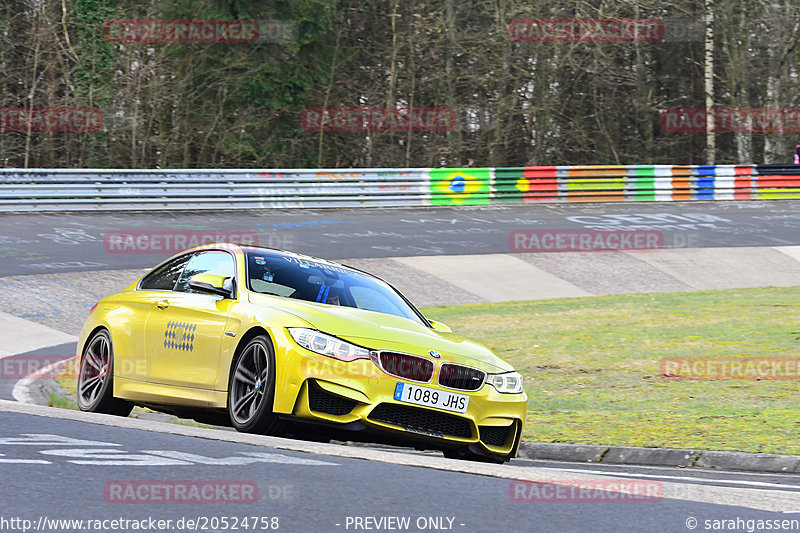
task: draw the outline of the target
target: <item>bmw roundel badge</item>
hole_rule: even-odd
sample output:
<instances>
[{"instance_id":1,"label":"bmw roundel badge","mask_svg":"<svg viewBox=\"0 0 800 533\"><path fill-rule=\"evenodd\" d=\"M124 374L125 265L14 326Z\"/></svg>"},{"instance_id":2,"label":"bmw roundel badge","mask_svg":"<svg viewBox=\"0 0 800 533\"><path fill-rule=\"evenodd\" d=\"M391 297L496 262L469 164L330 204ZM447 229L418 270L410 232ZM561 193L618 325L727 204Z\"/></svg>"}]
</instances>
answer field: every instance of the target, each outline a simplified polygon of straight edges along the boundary
<instances>
[{"instance_id":1,"label":"bmw roundel badge","mask_svg":"<svg viewBox=\"0 0 800 533\"><path fill-rule=\"evenodd\" d=\"M428 354L434 358L439 359L441 356L441 354L434 350L430 350Z\"/></svg>"}]
</instances>

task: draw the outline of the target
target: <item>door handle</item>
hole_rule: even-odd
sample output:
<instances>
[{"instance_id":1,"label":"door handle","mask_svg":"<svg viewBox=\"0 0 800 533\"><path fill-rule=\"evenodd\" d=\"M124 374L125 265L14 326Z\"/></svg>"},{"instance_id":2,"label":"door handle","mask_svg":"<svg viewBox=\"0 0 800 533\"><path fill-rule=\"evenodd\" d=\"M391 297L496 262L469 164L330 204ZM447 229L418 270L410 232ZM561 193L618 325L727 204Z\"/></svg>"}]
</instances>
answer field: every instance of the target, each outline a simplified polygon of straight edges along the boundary
<instances>
[{"instance_id":1,"label":"door handle","mask_svg":"<svg viewBox=\"0 0 800 533\"><path fill-rule=\"evenodd\" d=\"M164 300L163 300L156 302L156 307L160 309L165 309L169 307L169 305L168 301Z\"/></svg>"}]
</instances>

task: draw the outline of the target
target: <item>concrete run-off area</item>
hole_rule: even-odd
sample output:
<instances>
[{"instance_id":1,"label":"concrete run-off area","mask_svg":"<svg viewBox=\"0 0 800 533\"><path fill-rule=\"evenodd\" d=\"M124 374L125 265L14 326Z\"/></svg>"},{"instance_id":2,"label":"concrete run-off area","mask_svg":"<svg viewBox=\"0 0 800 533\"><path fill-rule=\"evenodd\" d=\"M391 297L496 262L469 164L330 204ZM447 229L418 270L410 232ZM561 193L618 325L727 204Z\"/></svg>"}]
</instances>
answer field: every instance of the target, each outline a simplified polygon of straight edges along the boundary
<instances>
[{"instance_id":1,"label":"concrete run-off area","mask_svg":"<svg viewBox=\"0 0 800 533\"><path fill-rule=\"evenodd\" d=\"M450 305L522 300L658 292L672 292L796 285L800 279L800 246L775 246L777 247L685 248L623 252L570 252L546 253L419 256L340 260L344 264L365 270L383 278L399 289L417 306ZM102 297L124 288L144 273L146 269L126 269L9 276L0 278L0 312L53 328L70 335L77 335L91 307Z\"/></svg>"}]
</instances>

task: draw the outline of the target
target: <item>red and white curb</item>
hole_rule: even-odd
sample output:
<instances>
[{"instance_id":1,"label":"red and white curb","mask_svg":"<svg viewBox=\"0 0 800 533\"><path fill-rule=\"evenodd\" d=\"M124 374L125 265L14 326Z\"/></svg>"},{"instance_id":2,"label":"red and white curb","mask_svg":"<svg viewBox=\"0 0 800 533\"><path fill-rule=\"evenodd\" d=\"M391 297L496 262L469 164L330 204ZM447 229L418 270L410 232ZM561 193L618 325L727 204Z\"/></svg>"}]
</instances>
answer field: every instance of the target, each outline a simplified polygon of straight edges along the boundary
<instances>
[{"instance_id":1,"label":"red and white curb","mask_svg":"<svg viewBox=\"0 0 800 533\"><path fill-rule=\"evenodd\" d=\"M77 337L34 322L11 315L7 313L0 312L0 359L10 357L53 346L77 341ZM31 387L41 378L39 376L54 371L59 365L67 364L70 358L54 363L27 376L16 383L12 391L13 399L23 403L35 403L30 392Z\"/></svg>"}]
</instances>

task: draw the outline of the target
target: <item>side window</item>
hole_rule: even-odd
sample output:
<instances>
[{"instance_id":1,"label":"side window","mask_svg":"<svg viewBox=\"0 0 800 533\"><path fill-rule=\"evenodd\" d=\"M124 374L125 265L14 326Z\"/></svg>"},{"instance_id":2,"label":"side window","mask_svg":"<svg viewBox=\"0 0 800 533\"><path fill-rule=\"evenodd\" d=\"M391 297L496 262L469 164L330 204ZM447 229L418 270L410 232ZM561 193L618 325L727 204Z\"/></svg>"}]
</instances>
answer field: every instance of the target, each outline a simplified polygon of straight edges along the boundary
<instances>
[{"instance_id":1,"label":"side window","mask_svg":"<svg viewBox=\"0 0 800 533\"><path fill-rule=\"evenodd\" d=\"M155 269L145 276L140 284L140 289L145 290L173 290L176 282L191 256L191 254L187 254L179 257Z\"/></svg>"},{"instance_id":2,"label":"side window","mask_svg":"<svg viewBox=\"0 0 800 533\"><path fill-rule=\"evenodd\" d=\"M189 280L194 276L200 274L209 274L218 275L230 278L234 278L235 272L235 266L234 259L228 252L210 251L195 254L189 261L179 278L175 287L175 291L186 292L198 292L188 287Z\"/></svg>"}]
</instances>

